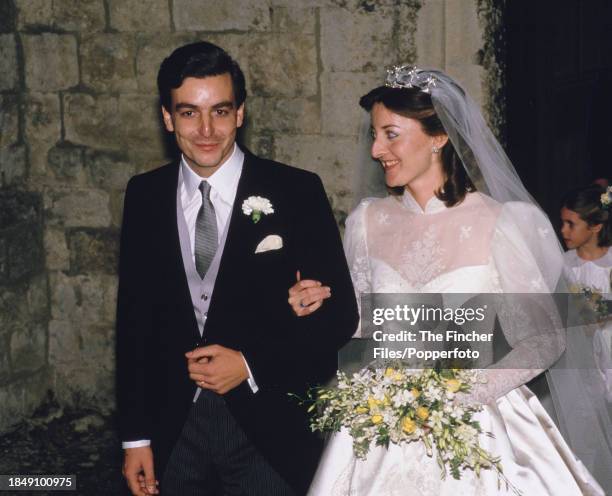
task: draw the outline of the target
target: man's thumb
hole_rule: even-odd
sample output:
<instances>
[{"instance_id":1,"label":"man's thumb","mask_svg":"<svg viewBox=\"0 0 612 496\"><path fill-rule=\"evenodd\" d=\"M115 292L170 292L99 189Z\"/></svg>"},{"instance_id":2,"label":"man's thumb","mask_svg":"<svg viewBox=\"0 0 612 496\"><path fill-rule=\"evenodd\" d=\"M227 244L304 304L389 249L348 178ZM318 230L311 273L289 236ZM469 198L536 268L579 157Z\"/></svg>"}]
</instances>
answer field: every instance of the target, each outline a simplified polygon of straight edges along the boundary
<instances>
[{"instance_id":1,"label":"man's thumb","mask_svg":"<svg viewBox=\"0 0 612 496\"><path fill-rule=\"evenodd\" d=\"M154 466L153 459L149 457L143 464L143 468L145 479L145 483L148 494L156 494L157 490L157 483L154 472Z\"/></svg>"}]
</instances>

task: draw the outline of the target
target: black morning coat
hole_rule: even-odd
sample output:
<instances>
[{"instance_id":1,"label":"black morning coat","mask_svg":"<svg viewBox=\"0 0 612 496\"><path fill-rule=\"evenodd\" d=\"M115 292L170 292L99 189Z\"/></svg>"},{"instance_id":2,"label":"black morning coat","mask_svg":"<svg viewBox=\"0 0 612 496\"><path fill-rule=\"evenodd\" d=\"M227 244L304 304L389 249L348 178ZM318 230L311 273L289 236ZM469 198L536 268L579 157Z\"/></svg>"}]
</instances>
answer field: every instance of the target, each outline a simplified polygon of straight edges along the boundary
<instances>
[{"instance_id":1,"label":"black morning coat","mask_svg":"<svg viewBox=\"0 0 612 496\"><path fill-rule=\"evenodd\" d=\"M310 431L306 409L287 393L303 396L309 385L325 383L333 377L337 368L337 352L350 338L358 324L357 305L338 230L321 181L315 174L257 157L247 151L231 217L227 239L208 314L204 338L200 338L181 255L177 221L177 189L179 162L133 177L127 187L121 236L117 325L117 388L121 441L151 439L157 476L161 478L166 462L182 428L196 391L196 385L188 376L185 353L198 345L218 344L243 352L260 390L254 395L246 381L224 396L230 411L257 448L298 494L304 494L314 474L322 448L322 440ZM331 287L332 295L315 314L300 318L294 315L288 303L288 290L295 282L298 268L304 279L316 279ZM250 196L260 196L271 200L275 213L264 216L256 223L242 211L242 202ZM283 248L256 254L255 250L260 241L272 234L282 236Z\"/></svg>"}]
</instances>

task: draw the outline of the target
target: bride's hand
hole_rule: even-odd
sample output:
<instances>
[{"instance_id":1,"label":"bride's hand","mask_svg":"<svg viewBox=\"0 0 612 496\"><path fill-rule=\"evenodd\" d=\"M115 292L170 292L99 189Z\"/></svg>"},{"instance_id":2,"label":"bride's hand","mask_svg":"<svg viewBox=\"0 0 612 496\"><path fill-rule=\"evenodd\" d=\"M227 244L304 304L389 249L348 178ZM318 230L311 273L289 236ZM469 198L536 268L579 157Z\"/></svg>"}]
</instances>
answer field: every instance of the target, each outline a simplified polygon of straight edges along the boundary
<instances>
[{"instance_id":1,"label":"bride's hand","mask_svg":"<svg viewBox=\"0 0 612 496\"><path fill-rule=\"evenodd\" d=\"M331 288L327 286L323 286L320 281L312 280L301 280L301 275L299 269L296 274L296 278L297 282L289 289L289 296L288 301L294 312L299 317L305 316L314 312L320 308L325 300L331 296Z\"/></svg>"}]
</instances>

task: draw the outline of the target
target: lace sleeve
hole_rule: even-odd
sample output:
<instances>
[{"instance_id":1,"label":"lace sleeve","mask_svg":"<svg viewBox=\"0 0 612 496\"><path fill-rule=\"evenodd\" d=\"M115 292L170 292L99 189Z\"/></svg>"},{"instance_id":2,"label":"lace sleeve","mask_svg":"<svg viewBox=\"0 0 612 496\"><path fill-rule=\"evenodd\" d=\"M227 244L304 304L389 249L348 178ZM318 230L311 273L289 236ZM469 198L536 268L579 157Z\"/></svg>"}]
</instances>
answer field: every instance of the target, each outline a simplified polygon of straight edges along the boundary
<instances>
[{"instance_id":1,"label":"lace sleeve","mask_svg":"<svg viewBox=\"0 0 612 496\"><path fill-rule=\"evenodd\" d=\"M528 204L515 202L506 204L502 210L494 231L491 250L492 261L498 275L502 291L497 306L497 317L505 338L512 350L501 359L483 372L486 380L470 393L470 399L483 403L488 403L504 395L535 377L555 363L565 348L565 330L552 294L556 288L563 269L563 261L556 237L548 220L540 211Z\"/></svg>"},{"instance_id":2,"label":"lace sleeve","mask_svg":"<svg viewBox=\"0 0 612 496\"><path fill-rule=\"evenodd\" d=\"M366 235L366 215L367 205L371 202L368 200L363 200L348 217L346 223L346 227L344 241L344 248L347 259L352 280L356 295L360 313L361 309L360 295L363 293L368 293L372 292L371 281L371 274ZM354 337L361 337L361 325L359 324Z\"/></svg>"}]
</instances>

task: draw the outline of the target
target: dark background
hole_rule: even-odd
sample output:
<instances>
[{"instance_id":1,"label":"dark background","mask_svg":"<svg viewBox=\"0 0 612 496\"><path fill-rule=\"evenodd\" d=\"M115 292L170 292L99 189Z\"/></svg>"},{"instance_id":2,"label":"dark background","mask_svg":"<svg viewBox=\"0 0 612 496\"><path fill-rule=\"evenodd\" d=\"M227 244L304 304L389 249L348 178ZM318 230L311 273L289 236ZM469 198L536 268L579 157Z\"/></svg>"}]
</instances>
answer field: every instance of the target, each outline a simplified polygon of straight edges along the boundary
<instances>
[{"instance_id":1,"label":"dark background","mask_svg":"<svg viewBox=\"0 0 612 496\"><path fill-rule=\"evenodd\" d=\"M595 178L610 176L611 166L610 147L612 131L611 113L612 109L612 3L608 0L507 0L505 14L506 82L507 123L506 136L508 154L527 188L550 216L553 224L558 223L560 201L563 194L570 189L591 183Z\"/></svg>"}]
</instances>

